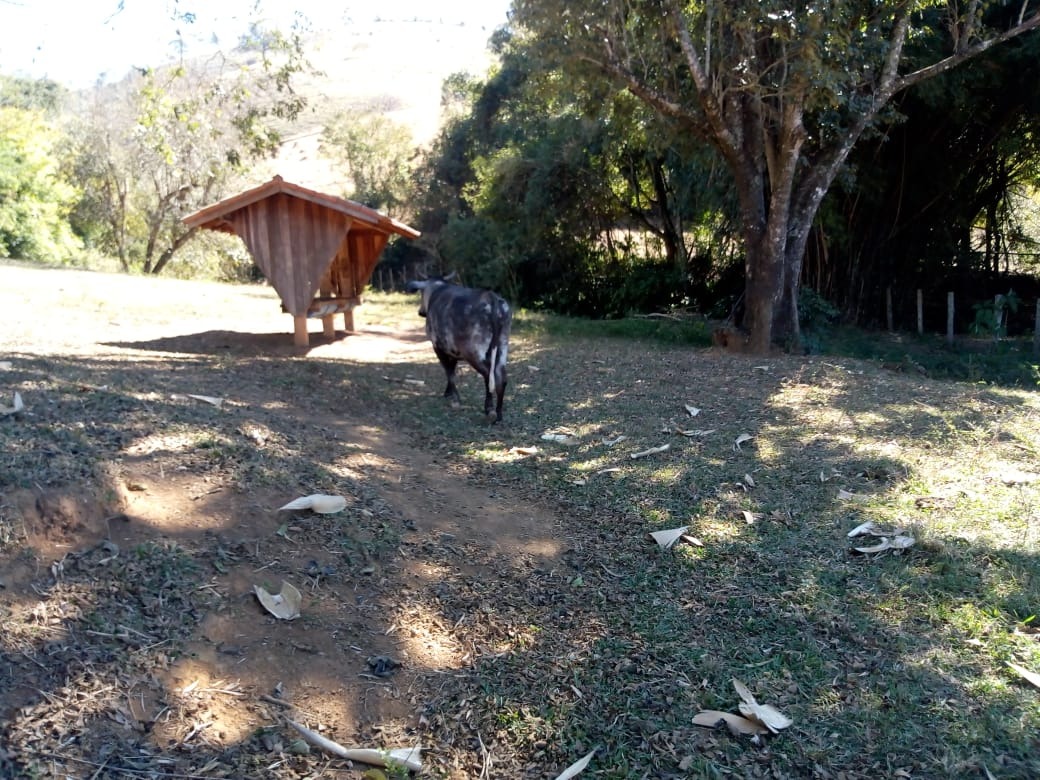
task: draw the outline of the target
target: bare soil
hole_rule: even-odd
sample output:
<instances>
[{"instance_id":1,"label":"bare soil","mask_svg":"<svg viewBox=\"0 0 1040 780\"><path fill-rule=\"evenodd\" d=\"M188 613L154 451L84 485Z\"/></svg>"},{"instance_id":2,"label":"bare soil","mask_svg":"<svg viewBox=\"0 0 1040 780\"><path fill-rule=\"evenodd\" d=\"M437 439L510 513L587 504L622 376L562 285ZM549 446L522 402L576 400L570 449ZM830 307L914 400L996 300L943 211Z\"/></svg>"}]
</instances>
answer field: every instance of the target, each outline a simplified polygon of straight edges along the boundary
<instances>
[{"instance_id":1,"label":"bare soil","mask_svg":"<svg viewBox=\"0 0 1040 780\"><path fill-rule=\"evenodd\" d=\"M330 341L313 332L311 349L296 350L273 291L260 287L243 298L241 288L80 272L0 266L0 354L12 378L23 369L65 383L70 362L90 373L76 390L86 399L116 391L154 407L154 429L133 432L103 468L104 480L27 479L31 487L2 486L3 513L25 536L0 553L0 616L17 628L0 642L0 721L8 726L0 766L49 768L62 776L123 776L114 768L154 770L145 757L168 756L167 771L234 776L245 770L286 777L329 766L330 756L306 756L282 720L287 715L350 747L401 748L421 743L421 711L438 676L451 676L475 652L430 605L447 582L475 585L507 573L522 581L557 567L561 551L554 513L505 486L480 486L380 421L368 418L356 399L337 411L335 387L321 376L324 367L339 363L397 365L430 358L420 320L368 326ZM319 458L326 438L328 459L292 494L270 477L236 485L218 460L199 463L199 444L158 409L172 398L187 414L218 417L249 447L274 458L294 434ZM132 570L113 568L139 550L175 544L202 574L180 581L176 564L144 601L150 629L106 619L90 634L69 619L103 607L95 589L100 581L117 590ZM258 584L276 593L285 579L303 592L302 617L288 623L264 612L252 590ZM335 515L277 511L287 500L316 492L344 494L349 508ZM260 375L292 362L305 379L289 391ZM45 415L48 393L24 392L27 425ZM262 356L257 375L243 374L238 360ZM223 400L220 408L186 396L193 392ZM173 386L159 379L166 371L185 380ZM151 552L144 566L162 565L162 553ZM444 766L439 774L466 776L466 770ZM349 771L350 762L335 759L331 770ZM101 639L114 648L87 647ZM94 433L90 419L76 424ZM223 359L229 370L210 370ZM1 381L4 404L12 399Z\"/></svg>"}]
</instances>

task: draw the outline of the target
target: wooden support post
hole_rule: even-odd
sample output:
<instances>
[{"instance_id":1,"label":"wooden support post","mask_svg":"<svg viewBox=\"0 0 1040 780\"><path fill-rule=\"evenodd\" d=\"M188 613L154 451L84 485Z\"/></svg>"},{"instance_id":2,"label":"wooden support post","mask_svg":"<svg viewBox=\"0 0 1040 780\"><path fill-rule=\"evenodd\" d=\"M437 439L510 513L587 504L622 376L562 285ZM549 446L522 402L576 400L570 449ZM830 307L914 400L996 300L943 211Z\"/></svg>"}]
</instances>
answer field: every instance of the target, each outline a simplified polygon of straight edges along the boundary
<instances>
[{"instance_id":1,"label":"wooden support post","mask_svg":"<svg viewBox=\"0 0 1040 780\"><path fill-rule=\"evenodd\" d=\"M954 313L955 309L954 305L955 301L954 296L954 292L951 291L947 293L947 330L946 339L948 344L952 345L954 342Z\"/></svg>"},{"instance_id":2,"label":"wooden support post","mask_svg":"<svg viewBox=\"0 0 1040 780\"><path fill-rule=\"evenodd\" d=\"M892 291L890 286L886 288L886 319L888 331L893 333L894 327L893 314Z\"/></svg>"},{"instance_id":3,"label":"wooden support post","mask_svg":"<svg viewBox=\"0 0 1040 780\"><path fill-rule=\"evenodd\" d=\"M917 330L919 335L923 335L924 331L923 310L923 293L921 289L917 289L916 295L917 305Z\"/></svg>"},{"instance_id":4,"label":"wooden support post","mask_svg":"<svg viewBox=\"0 0 1040 780\"><path fill-rule=\"evenodd\" d=\"M355 325L354 308L348 308L343 312L344 328L348 333L355 331Z\"/></svg>"},{"instance_id":5,"label":"wooden support post","mask_svg":"<svg viewBox=\"0 0 1040 780\"><path fill-rule=\"evenodd\" d=\"M330 339L334 339L335 337L334 315L330 315L322 316L323 332L324 336Z\"/></svg>"},{"instance_id":6,"label":"wooden support post","mask_svg":"<svg viewBox=\"0 0 1040 780\"><path fill-rule=\"evenodd\" d=\"M1036 305L1034 329L1033 342L1033 349L1034 353L1040 353L1040 299L1038 299Z\"/></svg>"},{"instance_id":7,"label":"wooden support post","mask_svg":"<svg viewBox=\"0 0 1040 780\"><path fill-rule=\"evenodd\" d=\"M309 338L308 331L307 318L304 314L303 316L294 316L294 344L299 347L305 347L309 346Z\"/></svg>"}]
</instances>

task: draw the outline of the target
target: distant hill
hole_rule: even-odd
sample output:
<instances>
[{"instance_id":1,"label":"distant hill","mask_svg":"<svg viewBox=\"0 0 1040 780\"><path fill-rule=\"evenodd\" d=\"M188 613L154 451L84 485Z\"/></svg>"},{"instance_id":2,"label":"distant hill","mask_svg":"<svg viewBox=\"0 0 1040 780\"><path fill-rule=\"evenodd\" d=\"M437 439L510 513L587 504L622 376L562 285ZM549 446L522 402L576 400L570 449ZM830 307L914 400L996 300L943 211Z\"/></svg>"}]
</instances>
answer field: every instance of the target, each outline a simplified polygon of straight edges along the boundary
<instances>
[{"instance_id":1,"label":"distant hill","mask_svg":"<svg viewBox=\"0 0 1040 780\"><path fill-rule=\"evenodd\" d=\"M289 181L335 194L338 190L338 178L317 155L321 128L338 112L379 110L392 119L411 128L417 145L427 145L436 135L441 121L441 86L445 78L457 71L483 77L495 60L486 46L493 30L476 25L416 19L412 21L375 21L346 26L339 32L323 31L306 41L307 58L324 76L301 79L296 86L307 99L308 108L286 136L286 142L277 161L258 174L262 180L277 172Z\"/></svg>"}]
</instances>

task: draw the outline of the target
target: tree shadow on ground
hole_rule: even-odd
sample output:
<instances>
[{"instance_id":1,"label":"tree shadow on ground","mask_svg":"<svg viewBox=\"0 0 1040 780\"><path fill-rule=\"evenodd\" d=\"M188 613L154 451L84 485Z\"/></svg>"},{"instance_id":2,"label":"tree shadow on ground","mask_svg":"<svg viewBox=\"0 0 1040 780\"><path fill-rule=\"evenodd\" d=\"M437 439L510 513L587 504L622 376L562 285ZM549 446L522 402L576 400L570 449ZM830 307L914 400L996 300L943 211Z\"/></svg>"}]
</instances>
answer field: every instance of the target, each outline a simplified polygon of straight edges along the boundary
<instances>
[{"instance_id":1,"label":"tree shadow on ground","mask_svg":"<svg viewBox=\"0 0 1040 780\"><path fill-rule=\"evenodd\" d=\"M297 703L299 717L337 725L347 743L379 746L416 740L415 708L403 696L430 667L453 669L462 651L408 595L428 570L442 577L488 578L486 558L494 558L496 574L550 567L554 544L499 506L492 494L427 478L442 465L397 441L371 406L389 387L378 363L346 367L322 362L218 355L80 359L15 355L9 379L26 397L27 413L0 429L6 445L0 466L5 481L4 513L39 546L4 556L4 611L15 630L4 635L0 668L5 740L23 770L35 759L75 774L91 764L101 772L172 766L193 772L210 763L252 777L259 767L285 762L285 771L298 771L320 757L291 756L290 737L278 729L281 696ZM251 591L256 583L277 591L282 578L298 583L306 596L301 620L279 624L261 610ZM349 506L341 517L277 511L289 498L318 492L345 495ZM496 529L486 537L463 535L463 523L472 512ZM384 679L368 660L393 657L406 665ZM202 392L220 406L190 396Z\"/></svg>"},{"instance_id":2,"label":"tree shadow on ground","mask_svg":"<svg viewBox=\"0 0 1040 780\"><path fill-rule=\"evenodd\" d=\"M1014 429L1036 411L1026 398L997 389L929 382L826 360L721 358L711 353L663 349L640 353L593 341L546 339L535 348L514 349L512 416L498 449L449 424L452 416L430 398L412 415L401 415L427 444L446 437L471 474L554 500L567 523L567 580L551 598L550 629L535 632L514 624L517 652L487 658L443 710L471 704L474 687L488 692L485 711L462 730L501 734L520 754L562 757L550 745L571 745L571 758L599 744L597 764L619 777L640 777L649 765L661 776L734 771L755 773L763 761L782 774L869 777L899 771L951 777L991 768L1010 778L1035 775L1037 709L1002 661L1028 653L1035 643L1000 639L1022 629L1036 608L1039 563L1024 539L1037 495L1030 482L1008 484L985 474L1002 463L1029 470L1028 433ZM729 678L740 677L794 718L797 725L761 752L691 726L696 708L734 710L737 699ZM900 554L860 555L846 533L867 521L917 536L917 545ZM646 532L685 524L704 546L656 551ZM509 583L498 582L480 595L486 611L520 598ZM1029 514L980 517L972 509L988 495L994 503L1013 502ZM538 455L509 459L500 450L538 443ZM634 461L631 455L665 443L670 448ZM973 495L962 493L964 472L974 473ZM556 431L569 441L545 443L541 434ZM1008 545L998 538L1005 530L1018 537ZM605 443L627 435L620 448Z\"/></svg>"},{"instance_id":3,"label":"tree shadow on ground","mask_svg":"<svg viewBox=\"0 0 1040 780\"><path fill-rule=\"evenodd\" d=\"M817 360L754 360L701 352L548 338L515 344L505 426L477 425L481 393L471 372L462 379L463 409L449 409L439 396L440 370L425 349L402 362L424 385L387 382L388 363L312 355L288 359L203 352L122 361L19 358L14 377L34 415L17 455L0 456L0 476L34 488L87 483L118 495L156 492L155 508L182 492L198 524L159 534L195 562L190 603L177 612L194 620L188 653L176 656L153 623L113 622L101 588L79 615L40 614L97 633L100 675L69 677L89 691L120 675L119 653L169 656L145 698L148 716L176 706L181 730L162 743L140 725L143 710L108 699L49 741L101 766L110 757L90 748L130 733L150 755L196 771L210 760L241 768L245 756L299 772L311 758L288 755L288 732L267 729L209 745L192 720L217 724L215 702L246 692L257 723L277 725L282 706L266 701L280 669L304 716L337 724L349 741L420 737L443 774L542 777L597 747L594 767L612 777L708 776L717 773L875 777L900 771L926 776L961 775L990 767L1009 778L1035 774L1035 714L1014 685L997 685L994 664L1018 646L993 640L1011 614L1035 603L1037 560L1031 552L949 534L935 517L962 511L958 494L933 495L916 440L952 454L965 432L1009 460L1017 442L994 437L988 408L1013 408L1017 397L974 388L934 385ZM735 710L734 677L796 720L792 728L757 745L692 725L698 709ZM280 624L263 617L248 589L258 574L272 585L307 571L312 556L320 573L307 595L313 623ZM867 519L911 524L920 543L897 557L852 553L847 531ZM15 729L45 734L31 718L83 698L55 672L18 702ZM311 492L345 492L351 500L347 519L278 516L280 500ZM4 639L5 674L23 674L50 659L43 630L26 646ZM370 655L408 650L409 664L387 680L365 678ZM646 532L686 524L703 545L658 549ZM99 563L103 545L75 560L89 584L126 581ZM248 610L267 635L242 639L232 619ZM166 579L156 587L143 580L134 610L146 617ZM59 589L49 557L38 560L36 587ZM44 599L30 587L8 604L28 615ZM144 554L141 576L161 568L162 547ZM191 392L224 398L221 408L187 397ZM665 443L670 449L634 460L630 455ZM573 443L544 440L543 433L563 430ZM917 506L917 497L944 498L948 505ZM162 474L179 475L170 491L161 494ZM190 689L205 668L222 670ZM5 422L0 436L24 438Z\"/></svg>"}]
</instances>

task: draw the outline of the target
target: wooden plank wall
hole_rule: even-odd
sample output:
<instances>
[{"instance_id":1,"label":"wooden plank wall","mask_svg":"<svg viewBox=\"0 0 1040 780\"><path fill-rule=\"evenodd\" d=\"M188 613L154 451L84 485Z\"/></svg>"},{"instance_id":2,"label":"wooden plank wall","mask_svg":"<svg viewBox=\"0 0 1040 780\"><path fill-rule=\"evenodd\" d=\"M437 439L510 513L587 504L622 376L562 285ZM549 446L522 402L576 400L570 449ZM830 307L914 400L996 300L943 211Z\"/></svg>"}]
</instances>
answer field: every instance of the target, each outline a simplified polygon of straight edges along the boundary
<instances>
[{"instance_id":1,"label":"wooden plank wall","mask_svg":"<svg viewBox=\"0 0 1040 780\"><path fill-rule=\"evenodd\" d=\"M295 316L304 315L323 277L350 228L352 220L344 214L314 203L282 193L278 193L227 215L259 266L278 293L287 310Z\"/></svg>"}]
</instances>

